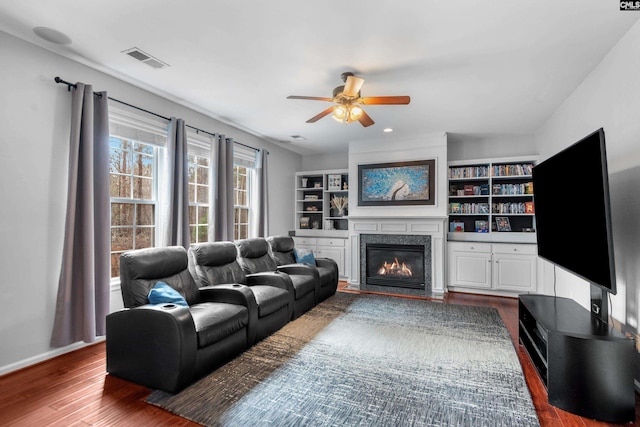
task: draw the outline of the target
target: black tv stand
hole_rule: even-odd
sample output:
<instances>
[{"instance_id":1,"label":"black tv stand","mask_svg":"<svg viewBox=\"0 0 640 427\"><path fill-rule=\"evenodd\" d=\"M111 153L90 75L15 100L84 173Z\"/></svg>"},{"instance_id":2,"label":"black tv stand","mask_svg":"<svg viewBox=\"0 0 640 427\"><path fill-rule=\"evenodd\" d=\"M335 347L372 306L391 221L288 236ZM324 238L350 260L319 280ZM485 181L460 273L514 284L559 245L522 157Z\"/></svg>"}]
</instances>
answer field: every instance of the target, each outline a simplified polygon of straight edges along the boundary
<instances>
[{"instance_id":1,"label":"black tv stand","mask_svg":"<svg viewBox=\"0 0 640 427\"><path fill-rule=\"evenodd\" d=\"M635 399L633 377L633 363L634 353L633 342L571 299L544 295L519 295L519 338L547 389L549 403L559 408L584 417L612 423L623 423L635 421Z\"/></svg>"}]
</instances>

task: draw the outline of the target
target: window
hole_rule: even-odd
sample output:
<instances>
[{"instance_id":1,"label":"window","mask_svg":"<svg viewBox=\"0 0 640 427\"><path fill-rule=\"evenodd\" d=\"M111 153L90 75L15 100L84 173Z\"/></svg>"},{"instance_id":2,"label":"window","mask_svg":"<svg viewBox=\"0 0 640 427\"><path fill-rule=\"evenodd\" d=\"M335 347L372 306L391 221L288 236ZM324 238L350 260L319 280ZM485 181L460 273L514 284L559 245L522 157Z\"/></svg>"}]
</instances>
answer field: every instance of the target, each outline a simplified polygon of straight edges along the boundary
<instances>
[{"instance_id":1,"label":"window","mask_svg":"<svg viewBox=\"0 0 640 427\"><path fill-rule=\"evenodd\" d=\"M249 205L251 185L250 184L253 173L253 169L244 166L236 165L234 167L234 239L245 239L249 237L250 206Z\"/></svg>"},{"instance_id":2,"label":"window","mask_svg":"<svg viewBox=\"0 0 640 427\"><path fill-rule=\"evenodd\" d=\"M189 154L188 159L189 204L190 243L198 243L208 241L208 230L209 226L208 222L209 208L209 158L199 155Z\"/></svg>"},{"instance_id":3,"label":"window","mask_svg":"<svg viewBox=\"0 0 640 427\"><path fill-rule=\"evenodd\" d=\"M109 127L110 131L109 150L111 218L111 279L117 279L120 275L120 255L125 251L156 246L159 237L161 196L160 187L161 173L167 137L167 121L143 115L110 103L109 108Z\"/></svg>"},{"instance_id":4,"label":"window","mask_svg":"<svg viewBox=\"0 0 640 427\"><path fill-rule=\"evenodd\" d=\"M110 136L110 185L111 207L111 277L119 277L119 257L124 251L155 246L156 232L157 192L157 163L158 147L124 138Z\"/></svg>"}]
</instances>

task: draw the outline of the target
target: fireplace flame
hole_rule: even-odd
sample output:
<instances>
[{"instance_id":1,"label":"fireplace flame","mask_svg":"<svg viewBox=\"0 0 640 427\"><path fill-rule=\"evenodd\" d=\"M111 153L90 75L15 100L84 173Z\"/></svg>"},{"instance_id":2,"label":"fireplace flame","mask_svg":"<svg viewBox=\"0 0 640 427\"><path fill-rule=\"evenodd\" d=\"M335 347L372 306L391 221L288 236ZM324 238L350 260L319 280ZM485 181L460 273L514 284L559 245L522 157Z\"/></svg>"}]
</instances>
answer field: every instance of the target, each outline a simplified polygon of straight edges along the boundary
<instances>
[{"instance_id":1,"label":"fireplace flame","mask_svg":"<svg viewBox=\"0 0 640 427\"><path fill-rule=\"evenodd\" d=\"M407 277L412 277L412 271L404 262L400 263L397 258L394 258L394 262L390 263L385 261L378 271L378 275L389 275Z\"/></svg>"}]
</instances>

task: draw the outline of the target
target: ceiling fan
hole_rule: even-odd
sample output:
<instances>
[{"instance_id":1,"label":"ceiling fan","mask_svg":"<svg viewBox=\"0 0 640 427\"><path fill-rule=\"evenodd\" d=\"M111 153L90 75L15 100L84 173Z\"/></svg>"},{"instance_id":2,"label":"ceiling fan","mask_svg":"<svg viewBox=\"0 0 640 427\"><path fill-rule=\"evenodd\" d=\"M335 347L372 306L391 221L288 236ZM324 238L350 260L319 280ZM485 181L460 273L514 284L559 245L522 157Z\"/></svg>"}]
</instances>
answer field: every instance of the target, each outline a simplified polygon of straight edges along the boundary
<instances>
[{"instance_id":1,"label":"ceiling fan","mask_svg":"<svg viewBox=\"0 0 640 427\"><path fill-rule=\"evenodd\" d=\"M341 73L341 77L345 84L337 87L333 90L333 98L302 96L288 96L287 99L300 99L326 101L336 103L305 122L312 123L330 114L337 120L344 123L350 123L356 121L360 122L363 127L367 127L375 123L368 114L362 109L363 105L405 105L410 103L410 96L389 96L361 97L360 91L364 83L364 79L356 76L350 72Z\"/></svg>"}]
</instances>

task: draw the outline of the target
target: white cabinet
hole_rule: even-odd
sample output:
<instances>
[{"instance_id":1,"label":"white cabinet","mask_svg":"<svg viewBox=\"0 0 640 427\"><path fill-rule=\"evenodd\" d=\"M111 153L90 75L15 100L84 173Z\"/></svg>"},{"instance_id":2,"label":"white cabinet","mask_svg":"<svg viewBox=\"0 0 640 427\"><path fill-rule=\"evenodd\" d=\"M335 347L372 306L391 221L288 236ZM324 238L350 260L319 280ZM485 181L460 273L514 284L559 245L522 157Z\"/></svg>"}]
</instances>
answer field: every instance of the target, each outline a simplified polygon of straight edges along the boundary
<instances>
[{"instance_id":1,"label":"white cabinet","mask_svg":"<svg viewBox=\"0 0 640 427\"><path fill-rule=\"evenodd\" d=\"M326 238L314 237L294 236L295 248L302 248L311 249L313 252L315 257L324 258L330 258L336 261L338 266L339 276L343 278L346 277L345 259L346 255L346 239L342 238Z\"/></svg>"},{"instance_id":2,"label":"white cabinet","mask_svg":"<svg viewBox=\"0 0 640 427\"><path fill-rule=\"evenodd\" d=\"M517 294L537 291L537 252L536 245L528 244L494 243L464 242L448 242L449 266L449 289L453 290L483 292L501 294Z\"/></svg>"}]
</instances>

